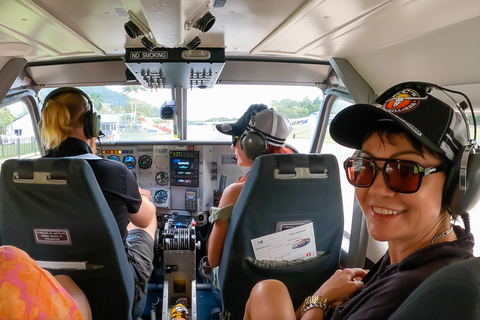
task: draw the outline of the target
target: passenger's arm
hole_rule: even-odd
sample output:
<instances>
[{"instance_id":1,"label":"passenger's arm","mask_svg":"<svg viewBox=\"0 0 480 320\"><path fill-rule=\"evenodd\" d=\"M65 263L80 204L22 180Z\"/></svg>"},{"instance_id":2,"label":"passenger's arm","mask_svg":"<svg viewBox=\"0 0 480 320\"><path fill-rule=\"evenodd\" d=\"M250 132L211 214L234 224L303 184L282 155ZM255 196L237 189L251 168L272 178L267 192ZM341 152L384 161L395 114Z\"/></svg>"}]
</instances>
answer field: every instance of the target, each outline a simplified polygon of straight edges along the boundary
<instances>
[{"instance_id":1,"label":"passenger's arm","mask_svg":"<svg viewBox=\"0 0 480 320\"><path fill-rule=\"evenodd\" d=\"M220 263L221 257L225 240L226 234L228 230L229 222L228 220L215 220L212 231L208 239L207 252L208 263L212 267L217 267ZM228 186L224 191L220 200L219 204L219 208L222 208L230 204L234 206L242 189L244 183L236 183Z\"/></svg>"},{"instance_id":2,"label":"passenger's arm","mask_svg":"<svg viewBox=\"0 0 480 320\"><path fill-rule=\"evenodd\" d=\"M330 302L330 306L333 308L337 307L351 297L355 292L364 287L364 283L361 281L368 272L359 268L338 270L315 292L314 296L321 296L325 298ZM324 311L320 308L311 308L306 311L302 317L301 312L301 306L296 312L297 319L308 320L314 320L312 319L320 320L324 318Z\"/></svg>"},{"instance_id":3,"label":"passenger's arm","mask_svg":"<svg viewBox=\"0 0 480 320\"><path fill-rule=\"evenodd\" d=\"M154 205L151 201L152 197L150 191L140 188L138 188L140 194L142 199L142 202L139 209L137 213L129 215L129 219L131 223L140 228L147 228L151 223L155 216L155 212L156 210Z\"/></svg>"},{"instance_id":4,"label":"passenger's arm","mask_svg":"<svg viewBox=\"0 0 480 320\"><path fill-rule=\"evenodd\" d=\"M315 292L315 296L321 296L327 298L334 306L338 306L344 302L349 298L358 290L364 287L364 283L361 281L368 272L360 268L346 268L348 269L338 270Z\"/></svg>"},{"instance_id":5,"label":"passenger's arm","mask_svg":"<svg viewBox=\"0 0 480 320\"><path fill-rule=\"evenodd\" d=\"M214 222L212 231L208 239L208 243L207 254L208 262L211 267L217 267L220 263L224 243L228 229L229 222L226 220L218 220Z\"/></svg>"}]
</instances>

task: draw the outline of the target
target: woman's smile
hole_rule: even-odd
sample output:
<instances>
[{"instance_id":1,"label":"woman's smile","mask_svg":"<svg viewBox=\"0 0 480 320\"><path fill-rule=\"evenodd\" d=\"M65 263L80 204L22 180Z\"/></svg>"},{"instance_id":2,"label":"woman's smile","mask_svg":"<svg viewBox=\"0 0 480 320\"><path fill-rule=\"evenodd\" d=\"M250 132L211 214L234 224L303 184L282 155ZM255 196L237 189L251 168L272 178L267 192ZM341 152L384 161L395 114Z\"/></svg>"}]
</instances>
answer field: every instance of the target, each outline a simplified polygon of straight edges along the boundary
<instances>
[{"instance_id":1,"label":"woman's smile","mask_svg":"<svg viewBox=\"0 0 480 320\"><path fill-rule=\"evenodd\" d=\"M400 211L385 208L377 207L372 207L373 214L374 213L384 215L396 215L401 212L398 212Z\"/></svg>"},{"instance_id":2,"label":"woman's smile","mask_svg":"<svg viewBox=\"0 0 480 320\"><path fill-rule=\"evenodd\" d=\"M370 213L372 217L377 220L384 220L384 221L388 220L392 220L397 218L401 216L403 212L404 211L395 210L383 207L373 206L372 205Z\"/></svg>"}]
</instances>

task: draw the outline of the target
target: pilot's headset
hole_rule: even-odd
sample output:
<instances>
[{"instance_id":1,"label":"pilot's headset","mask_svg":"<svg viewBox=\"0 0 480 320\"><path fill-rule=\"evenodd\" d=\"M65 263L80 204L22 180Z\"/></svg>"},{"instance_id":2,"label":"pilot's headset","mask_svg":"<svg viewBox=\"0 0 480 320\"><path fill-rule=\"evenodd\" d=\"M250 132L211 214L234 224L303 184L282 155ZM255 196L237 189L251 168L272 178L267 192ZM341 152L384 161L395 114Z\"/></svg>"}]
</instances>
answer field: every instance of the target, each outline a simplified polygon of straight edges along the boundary
<instances>
[{"instance_id":1,"label":"pilot's headset","mask_svg":"<svg viewBox=\"0 0 480 320\"><path fill-rule=\"evenodd\" d=\"M54 90L48 94L45 98L43 103L42 110L45 108L49 101L53 100L61 94L68 93L78 94L82 96L88 101L89 109L86 113L84 119L84 133L87 139L95 138L104 136L101 130L101 115L97 113L92 102L87 94L81 90L77 88L71 87L61 87Z\"/></svg>"},{"instance_id":2,"label":"pilot's headset","mask_svg":"<svg viewBox=\"0 0 480 320\"><path fill-rule=\"evenodd\" d=\"M393 87L387 92L381 95L375 102L381 104L386 102L382 97L391 97L393 92L394 93L404 88L418 89L433 97L434 90L439 90L444 94L454 103L455 107L450 106L457 112L459 112L466 126L466 136L468 143L461 146L452 161L450 169L447 174L443 191L443 205L449 205L454 215L459 215L464 219L466 229L470 231L468 212L476 205L480 198L480 150L476 140L476 123L474 111L469 98L464 93L439 86L435 84L419 82L412 83L403 83L398 86ZM468 108L472 116L474 136L472 140L470 137L469 122L464 111ZM460 129L455 127L453 121L451 126L447 129L456 134ZM462 101L458 101L452 97L451 93L458 95L463 97Z\"/></svg>"},{"instance_id":3,"label":"pilot's headset","mask_svg":"<svg viewBox=\"0 0 480 320\"><path fill-rule=\"evenodd\" d=\"M250 119L247 129L240 139L241 147L247 158L253 161L259 156L267 152L268 144L281 147L285 144L285 140L291 131L291 127L289 122L279 115L272 109L264 109L260 111L253 110Z\"/></svg>"},{"instance_id":4,"label":"pilot's headset","mask_svg":"<svg viewBox=\"0 0 480 320\"><path fill-rule=\"evenodd\" d=\"M257 111L253 110L251 114L250 121L249 125L247 127L247 131L241 136L240 143L241 147L244 152L246 157L252 161L259 156L266 153L268 145L267 139L263 133L255 129L255 119Z\"/></svg>"}]
</instances>

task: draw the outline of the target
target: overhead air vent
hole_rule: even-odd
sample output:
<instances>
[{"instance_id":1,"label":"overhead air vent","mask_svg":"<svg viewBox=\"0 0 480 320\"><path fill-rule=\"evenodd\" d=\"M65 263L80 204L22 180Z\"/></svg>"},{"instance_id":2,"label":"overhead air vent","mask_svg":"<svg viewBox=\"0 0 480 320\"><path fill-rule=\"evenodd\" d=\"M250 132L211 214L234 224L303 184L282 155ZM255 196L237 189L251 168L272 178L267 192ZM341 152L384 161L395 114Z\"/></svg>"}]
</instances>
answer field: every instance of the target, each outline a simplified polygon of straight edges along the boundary
<instances>
[{"instance_id":1,"label":"overhead air vent","mask_svg":"<svg viewBox=\"0 0 480 320\"><path fill-rule=\"evenodd\" d=\"M214 25L216 18L211 12L212 4L212 0L165 0L161 1L155 0L122 0L128 13L129 20L125 25L125 32L133 39L141 36L141 42L147 49L152 50L157 47L178 48L186 48L192 50L196 48L201 44L202 40L199 34L208 32Z\"/></svg>"},{"instance_id":2,"label":"overhead air vent","mask_svg":"<svg viewBox=\"0 0 480 320\"><path fill-rule=\"evenodd\" d=\"M158 48L151 51L144 48L126 48L125 62L127 66L139 82L146 88L154 89L161 88L172 88L176 86L181 86L185 88L212 88L216 82L225 64L225 52L224 48L204 48L194 51L178 48L171 49L166 47L162 49Z\"/></svg>"}]
</instances>

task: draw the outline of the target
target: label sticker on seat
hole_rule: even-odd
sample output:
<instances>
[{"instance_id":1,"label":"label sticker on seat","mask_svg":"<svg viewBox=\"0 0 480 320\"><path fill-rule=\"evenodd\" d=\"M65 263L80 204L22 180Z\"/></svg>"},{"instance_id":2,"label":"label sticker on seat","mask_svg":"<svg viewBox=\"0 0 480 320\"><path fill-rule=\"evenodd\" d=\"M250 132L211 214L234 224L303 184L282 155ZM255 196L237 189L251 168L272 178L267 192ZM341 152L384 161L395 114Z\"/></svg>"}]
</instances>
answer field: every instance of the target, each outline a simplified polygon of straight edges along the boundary
<instances>
[{"instance_id":1,"label":"label sticker on seat","mask_svg":"<svg viewBox=\"0 0 480 320\"><path fill-rule=\"evenodd\" d=\"M57 245L71 245L71 238L68 229L34 229L35 241L40 244Z\"/></svg>"}]
</instances>

